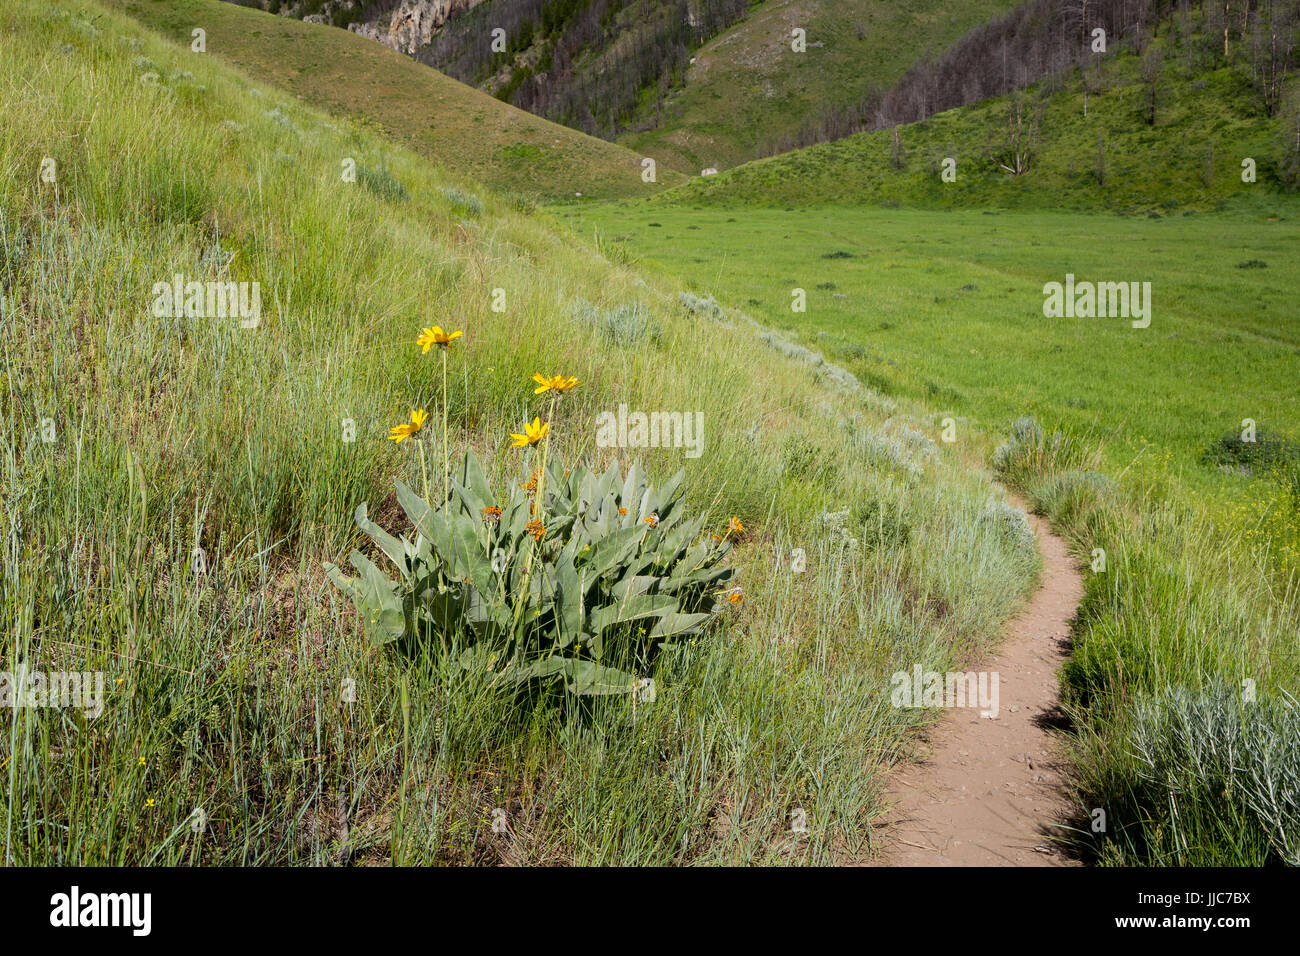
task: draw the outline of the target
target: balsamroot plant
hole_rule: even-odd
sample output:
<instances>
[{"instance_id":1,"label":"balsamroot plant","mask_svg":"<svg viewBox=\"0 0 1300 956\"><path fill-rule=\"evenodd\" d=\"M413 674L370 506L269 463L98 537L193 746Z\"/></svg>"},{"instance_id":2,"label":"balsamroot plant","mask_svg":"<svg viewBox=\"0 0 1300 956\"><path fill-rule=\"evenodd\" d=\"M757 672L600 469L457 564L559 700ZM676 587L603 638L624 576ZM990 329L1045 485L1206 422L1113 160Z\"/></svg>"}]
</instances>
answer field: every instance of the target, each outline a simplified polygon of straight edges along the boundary
<instances>
[{"instance_id":1,"label":"balsamroot plant","mask_svg":"<svg viewBox=\"0 0 1300 956\"><path fill-rule=\"evenodd\" d=\"M600 476L583 467L561 471L550 460L551 425L538 417L511 436L513 447L541 457L529 480L498 498L471 448L454 478L447 463L447 362L453 344L462 334L433 326L416 340L426 353L436 346L442 357L443 492L436 506L431 502L424 447L420 440L428 413L413 408L410 422L395 426L388 437L399 445L411 438L419 448L424 492L422 496L398 481L397 498L416 532L415 540L395 537L370 520L365 502L356 509L355 521L397 570L392 578L358 550L349 557L358 577L346 577L335 564L324 565L332 581L353 598L375 645L434 643L442 653L458 653L464 667L491 671L510 683L562 680L569 692L580 695L627 693L635 689L664 643L698 633L724 603L740 604L741 590L720 590L734 572L725 562L732 535L744 529L734 516L725 534L704 535L704 516L685 517L684 470L656 490L637 464L624 476L614 463ZM562 396L580 384L576 377L535 374L536 394L550 393L549 419Z\"/></svg>"},{"instance_id":2,"label":"balsamroot plant","mask_svg":"<svg viewBox=\"0 0 1300 956\"><path fill-rule=\"evenodd\" d=\"M332 580L354 598L375 644L429 640L450 648L452 635L463 635L467 648L460 653L464 666L500 671L502 679L515 682L560 678L574 694L612 694L632 691L662 643L698 633L719 606L719 589L734 573L722 561L730 549L729 532L709 540L703 533L704 516L686 518L683 497L684 471L656 490L636 464L623 476L615 464L599 476L580 466L568 476L550 468L544 481L545 521L535 517L540 473L503 500L494 495L472 450L466 456L448 502L437 509L405 485L397 482L398 500L417 533L414 541L392 536L369 519L365 503L356 510L356 522L397 569L393 579L357 550L349 559L360 577L347 578L333 565L326 566Z\"/></svg>"}]
</instances>

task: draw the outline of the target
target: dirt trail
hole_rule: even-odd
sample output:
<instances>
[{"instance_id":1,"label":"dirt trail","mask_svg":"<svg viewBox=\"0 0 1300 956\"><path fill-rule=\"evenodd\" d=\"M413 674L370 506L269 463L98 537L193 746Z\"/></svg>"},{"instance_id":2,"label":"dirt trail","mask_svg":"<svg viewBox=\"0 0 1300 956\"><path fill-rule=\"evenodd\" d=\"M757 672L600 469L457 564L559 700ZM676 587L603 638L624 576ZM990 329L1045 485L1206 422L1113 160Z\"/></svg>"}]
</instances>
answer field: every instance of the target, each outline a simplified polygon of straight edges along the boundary
<instances>
[{"instance_id":1,"label":"dirt trail","mask_svg":"<svg viewBox=\"0 0 1300 956\"><path fill-rule=\"evenodd\" d=\"M1083 583L1062 539L1053 534L1045 521L1030 514L1045 564L1040 587L1023 611L1009 624L1007 636L995 656L978 667L1000 675L997 719L980 718L978 709L951 708L930 730L930 757L925 763L899 768L891 779L887 799L893 805L881 835L886 845L880 866L1060 866L1074 863L1052 846L1053 825L1064 820L1069 812L1064 790L1057 727L1060 721L1057 669L1068 654L1069 625L1083 594Z\"/></svg>"}]
</instances>

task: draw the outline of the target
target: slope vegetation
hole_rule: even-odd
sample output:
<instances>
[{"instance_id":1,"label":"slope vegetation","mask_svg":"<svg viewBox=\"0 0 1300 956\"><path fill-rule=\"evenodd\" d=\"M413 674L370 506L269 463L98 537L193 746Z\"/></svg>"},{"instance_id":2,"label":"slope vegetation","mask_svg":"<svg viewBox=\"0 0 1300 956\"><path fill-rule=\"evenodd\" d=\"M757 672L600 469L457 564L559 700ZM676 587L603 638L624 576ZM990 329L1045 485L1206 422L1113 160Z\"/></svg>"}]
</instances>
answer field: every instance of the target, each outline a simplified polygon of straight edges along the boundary
<instances>
[{"instance_id":1,"label":"slope vegetation","mask_svg":"<svg viewBox=\"0 0 1300 956\"><path fill-rule=\"evenodd\" d=\"M679 180L666 169L655 184L644 183L641 174L641 157L615 145L538 118L443 75L383 45L341 29L295 20L216 0L111 0L111 4L168 38L189 46L193 29L205 29L207 51L244 71L248 76L277 85L299 99L337 115L356 118L383 131L455 173L503 191L541 197L584 196L613 197L644 195Z\"/></svg>"},{"instance_id":2,"label":"slope vegetation","mask_svg":"<svg viewBox=\"0 0 1300 956\"><path fill-rule=\"evenodd\" d=\"M97 671L106 677L102 711L15 706L0 738L6 864L591 863L826 862L868 856L884 776L926 713L889 706L892 673L948 667L981 653L1031 584L1037 563L1026 519L969 465L985 448L936 442L937 422L918 406L886 400L843 372L664 278L630 269L616 247L591 245L487 190L473 194L425 157L347 119L329 115L97 4L16 0L0 7L0 355L0 477L6 545L0 552L0 670ZM384 529L414 536L393 495L395 478L417 488L436 463L475 449L494 489L524 485L538 458L507 437L540 413L550 419L546 449L564 467L641 464L658 483L683 469L687 506L740 545L727 556L741 590L719 601L710 630L642 666L658 694L571 699L555 686L502 684L489 641L464 658L467 631L453 624L403 653L371 645L369 624L324 576L360 539L352 518L361 503ZM677 447L595 447L599 414L618 407L702 415L698 456ZM178 275L183 282L259 283L261 307L255 322L235 321L187 297L184 311L156 305ZM533 373L573 375L580 385L554 404L534 393ZM203 4L143 5L171 37ZM448 352L421 353L419 329L435 324L464 333ZM436 414L409 442L384 440L420 408ZM210 49L242 21L211 20ZM356 182L339 177L340 156L356 159Z\"/></svg>"},{"instance_id":3,"label":"slope vegetation","mask_svg":"<svg viewBox=\"0 0 1300 956\"><path fill-rule=\"evenodd\" d=\"M752 163L715 177L694 181L663 197L667 202L776 205L831 203L916 205L934 207L1004 207L1098 209L1166 214L1186 208L1206 210L1234 197L1291 189L1296 167L1295 114L1271 117L1252 107L1252 89L1233 69L1225 68L1189 76L1178 61L1166 60L1160 68L1159 97L1154 124L1147 121L1152 91L1138 56L1120 53L1107 64L1105 88L1087 93L1082 76L1040 84L1026 91L941 113L918 123L853 136ZM1254 173L1253 183L1242 179L1246 159ZM952 160L953 181L944 180L945 161Z\"/></svg>"},{"instance_id":4,"label":"slope vegetation","mask_svg":"<svg viewBox=\"0 0 1300 956\"><path fill-rule=\"evenodd\" d=\"M1085 39L1060 39L1072 20L1069 6L1053 0L1033 0L991 24L972 32L933 62L918 64L888 93L863 102L859 122L875 129L747 165L720 177L693 182L671 200L771 204L846 202L980 207L992 205L1058 208L1104 208L1137 211L1211 208L1236 195L1300 188L1300 90L1286 78L1300 66L1300 47L1286 37L1300 30L1300 14L1280 3L1271 19L1254 15L1225 32L1211 5L1185 7L1168 21L1142 21L1118 3L1109 4L1114 30L1106 51L1092 51ZM983 90L1006 93L976 102ZM915 115L920 121L881 129ZM970 103L935 113L943 104Z\"/></svg>"},{"instance_id":5,"label":"slope vegetation","mask_svg":"<svg viewBox=\"0 0 1300 956\"><path fill-rule=\"evenodd\" d=\"M767 0L740 23L700 48L680 84L675 85L665 100L641 116L634 129L620 136L619 142L685 172L696 173L707 167L726 169L789 147L804 126L818 124L828 112L853 105L877 91L889 87L919 59L938 53L972 27L1011 7L1009 0L966 0L958 4L929 0ZM792 31L797 28L806 31L807 50L797 54L792 47Z\"/></svg>"}]
</instances>

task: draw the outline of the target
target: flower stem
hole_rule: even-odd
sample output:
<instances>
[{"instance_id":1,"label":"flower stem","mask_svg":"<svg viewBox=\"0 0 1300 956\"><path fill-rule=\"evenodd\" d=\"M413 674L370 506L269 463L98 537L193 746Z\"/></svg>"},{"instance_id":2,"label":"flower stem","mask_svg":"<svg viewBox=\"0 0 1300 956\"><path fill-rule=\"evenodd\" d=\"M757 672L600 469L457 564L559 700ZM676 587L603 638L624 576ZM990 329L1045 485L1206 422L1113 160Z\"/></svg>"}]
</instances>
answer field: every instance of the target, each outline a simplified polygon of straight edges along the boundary
<instances>
[{"instance_id":1,"label":"flower stem","mask_svg":"<svg viewBox=\"0 0 1300 956\"><path fill-rule=\"evenodd\" d=\"M449 449L448 414L447 353L448 349L444 346L442 350L443 390L443 443L444 461L443 476L444 492L443 505L450 499L449 484Z\"/></svg>"},{"instance_id":2,"label":"flower stem","mask_svg":"<svg viewBox=\"0 0 1300 956\"><path fill-rule=\"evenodd\" d=\"M551 431L548 427L547 435L542 447L541 463L535 491L535 505L534 518L545 526L545 488ZM528 600L534 560L541 545L541 538L538 538L529 552L525 564L525 570L521 591L515 611L512 630L517 629L524 608ZM556 399L553 394L548 415L548 426L553 418Z\"/></svg>"},{"instance_id":3,"label":"flower stem","mask_svg":"<svg viewBox=\"0 0 1300 956\"><path fill-rule=\"evenodd\" d=\"M549 448L553 427L548 427L545 441L543 446L541 467L536 492L537 518L544 523L545 519L545 486L549 456ZM553 394L548 412L547 426L553 425L554 411L557 397Z\"/></svg>"},{"instance_id":4,"label":"flower stem","mask_svg":"<svg viewBox=\"0 0 1300 956\"><path fill-rule=\"evenodd\" d=\"M416 443L419 450L420 465L423 482L423 494L426 502L429 498L427 467L424 442L416 439Z\"/></svg>"}]
</instances>

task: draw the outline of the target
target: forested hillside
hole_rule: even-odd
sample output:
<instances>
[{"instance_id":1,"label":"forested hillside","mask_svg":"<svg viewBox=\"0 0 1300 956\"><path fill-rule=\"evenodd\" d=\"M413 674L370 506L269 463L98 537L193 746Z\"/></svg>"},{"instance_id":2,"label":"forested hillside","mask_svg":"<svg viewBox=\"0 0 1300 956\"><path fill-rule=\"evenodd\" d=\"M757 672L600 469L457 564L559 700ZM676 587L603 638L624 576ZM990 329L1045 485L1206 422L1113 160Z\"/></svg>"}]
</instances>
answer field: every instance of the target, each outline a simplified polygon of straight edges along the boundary
<instances>
[{"instance_id":1,"label":"forested hillside","mask_svg":"<svg viewBox=\"0 0 1300 956\"><path fill-rule=\"evenodd\" d=\"M1141 75L1148 88L1148 121L1152 126L1163 94L1158 83L1165 57L1176 60L1182 74L1190 76L1230 66L1248 80L1264 113L1273 117L1281 106L1286 79L1295 66L1300 13L1298 0L1249 0L1242 2L1175 0L1028 0L1001 17L972 29L939 56L916 63L891 89L873 93L854 104L829 104L819 119L810 119L794 136L771 145L769 154L840 138L858 132L885 129L1023 89L1081 67L1085 92L1102 92L1105 56L1120 46L1142 57Z\"/></svg>"},{"instance_id":2,"label":"forested hillside","mask_svg":"<svg viewBox=\"0 0 1300 956\"><path fill-rule=\"evenodd\" d=\"M916 67L892 90L843 126L829 125L818 133L833 139L693 182L668 201L791 203L851 202L942 206L1011 206L1037 208L1100 208L1165 216L1183 208L1210 210L1232 199L1300 188L1300 94L1294 79L1300 64L1300 2L1244 4L1239 18L1224 19L1221 2L1178 3L1161 0L1089 0L1087 20L1079 20L1080 8L1063 0L1032 0L1011 15L969 35L938 60ZM1105 30L1106 46L1093 52L1094 30ZM858 123L871 131L837 137ZM1070 26L1068 43L1053 26Z\"/></svg>"},{"instance_id":3,"label":"forested hillside","mask_svg":"<svg viewBox=\"0 0 1300 956\"><path fill-rule=\"evenodd\" d=\"M612 139L642 115L654 115L671 90L681 83L695 48L746 16L752 0L485 0L463 15L449 21L417 58L467 83L481 87L519 107L594 135ZM504 30L504 42L492 43L495 30Z\"/></svg>"},{"instance_id":4,"label":"forested hillside","mask_svg":"<svg viewBox=\"0 0 1300 956\"><path fill-rule=\"evenodd\" d=\"M399 51L517 107L587 133L616 141L677 171L696 174L706 167L724 169L816 139L818 130L862 113L862 105L884 94L914 65L938 56L966 32L1009 10L1013 0L965 0L959 6L936 0L510 0L232 0L292 17L346 28Z\"/></svg>"}]
</instances>

